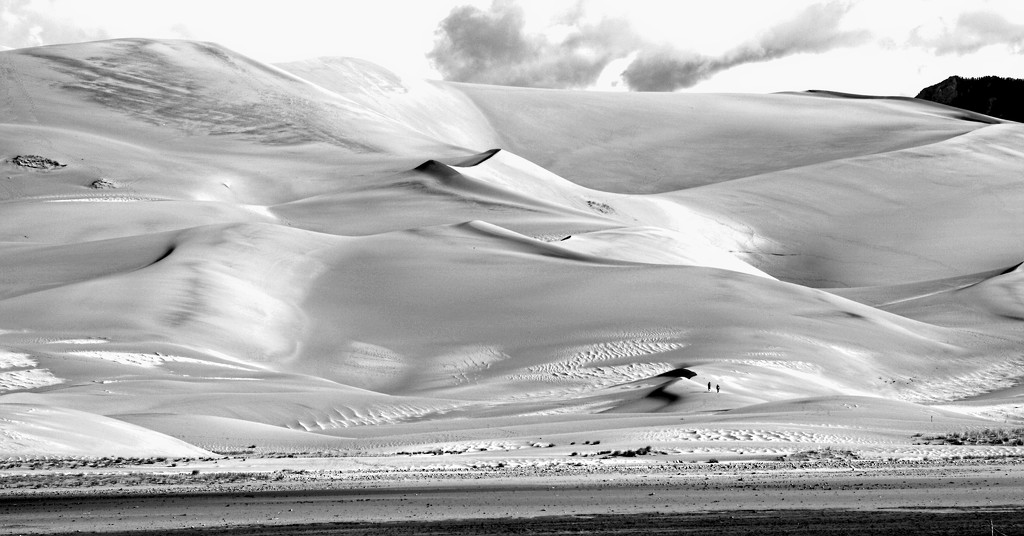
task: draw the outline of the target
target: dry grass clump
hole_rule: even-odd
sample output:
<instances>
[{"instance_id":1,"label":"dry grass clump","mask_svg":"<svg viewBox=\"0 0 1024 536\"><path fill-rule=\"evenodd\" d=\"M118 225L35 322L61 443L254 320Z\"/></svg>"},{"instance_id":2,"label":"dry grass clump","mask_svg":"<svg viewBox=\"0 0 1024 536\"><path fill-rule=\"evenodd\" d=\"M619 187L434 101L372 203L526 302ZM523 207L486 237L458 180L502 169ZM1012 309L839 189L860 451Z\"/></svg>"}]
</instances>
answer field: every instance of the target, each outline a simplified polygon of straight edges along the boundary
<instances>
[{"instance_id":1,"label":"dry grass clump","mask_svg":"<svg viewBox=\"0 0 1024 536\"><path fill-rule=\"evenodd\" d=\"M657 451L653 451L652 447L648 445L637 449L616 450L612 451L607 454L608 457L631 457L644 456L654 454L663 454L663 452Z\"/></svg>"},{"instance_id":2,"label":"dry grass clump","mask_svg":"<svg viewBox=\"0 0 1024 536\"><path fill-rule=\"evenodd\" d=\"M986 428L978 430L970 430L959 432L953 432L938 436L933 436L925 438L929 442L940 442L945 444L962 445L1024 446L1024 428L1005 429L1001 428Z\"/></svg>"},{"instance_id":3,"label":"dry grass clump","mask_svg":"<svg viewBox=\"0 0 1024 536\"><path fill-rule=\"evenodd\" d=\"M788 461L824 462L833 461L846 461L859 459L857 454L850 450L845 450L833 449L829 446L819 450L810 450L802 451L790 454L784 458Z\"/></svg>"},{"instance_id":4,"label":"dry grass clump","mask_svg":"<svg viewBox=\"0 0 1024 536\"><path fill-rule=\"evenodd\" d=\"M132 472L126 473L63 473L13 474L0 476L0 489L8 490L17 489L40 489L114 487L149 486L203 486L252 483L293 478L304 473L304 471L287 471L283 470L271 473L260 472L218 473L203 473L198 470L191 470L190 472L173 474Z\"/></svg>"}]
</instances>

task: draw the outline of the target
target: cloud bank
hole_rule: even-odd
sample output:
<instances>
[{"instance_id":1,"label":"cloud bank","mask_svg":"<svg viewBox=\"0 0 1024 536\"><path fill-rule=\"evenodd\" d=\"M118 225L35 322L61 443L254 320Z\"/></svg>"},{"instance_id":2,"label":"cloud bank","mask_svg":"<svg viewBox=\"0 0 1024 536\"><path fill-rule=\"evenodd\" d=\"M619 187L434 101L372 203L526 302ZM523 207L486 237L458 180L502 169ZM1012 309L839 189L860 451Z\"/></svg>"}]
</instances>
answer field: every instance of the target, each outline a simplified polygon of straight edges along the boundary
<instances>
[{"instance_id":1,"label":"cloud bank","mask_svg":"<svg viewBox=\"0 0 1024 536\"><path fill-rule=\"evenodd\" d=\"M535 87L583 87L593 84L607 64L629 53L641 43L627 21L620 19L604 19L595 23L585 22L581 8L568 13L559 21L565 30L565 37L556 43L544 35L527 33L523 9L512 0L495 0L487 11L471 6L455 7L436 29L437 40L427 57L447 80L504 85Z\"/></svg>"},{"instance_id":2,"label":"cloud bank","mask_svg":"<svg viewBox=\"0 0 1024 536\"><path fill-rule=\"evenodd\" d=\"M82 28L73 21L38 10L39 6L33 4L32 0L0 0L0 46L15 48L38 46L54 43L77 42L105 39L109 36L104 30Z\"/></svg>"},{"instance_id":3,"label":"cloud bank","mask_svg":"<svg viewBox=\"0 0 1024 536\"><path fill-rule=\"evenodd\" d=\"M722 71L746 64L773 60L800 53L821 53L835 48L858 45L871 38L869 32L841 30L840 25L851 4L844 2L830 2L811 5L790 19L769 28L755 39L716 56L701 55L666 44L647 41L625 19L605 18L593 23L587 20L582 3L557 21L563 37L556 41L543 34L527 32L523 9L512 0L495 0L486 11L470 5L457 7L439 24L433 49L426 55L446 80L530 87L577 88L593 85L606 67L614 60L635 57L621 75L627 87L637 91L669 91L690 87Z\"/></svg>"},{"instance_id":4,"label":"cloud bank","mask_svg":"<svg viewBox=\"0 0 1024 536\"><path fill-rule=\"evenodd\" d=\"M836 48L861 44L872 37L865 31L843 31L839 27L843 17L849 9L849 5L838 3L812 5L791 19L770 28L757 39L739 46L719 56L701 56L671 48L664 48L642 51L623 73L623 78L631 89L641 91L669 91L692 86L721 72L741 65L769 61L800 53L821 53Z\"/></svg>"},{"instance_id":5,"label":"cloud bank","mask_svg":"<svg viewBox=\"0 0 1024 536\"><path fill-rule=\"evenodd\" d=\"M910 40L911 44L931 49L936 55L964 55L973 53L985 47L993 45L1006 45L1016 54L1024 54L1024 25L1012 23L1001 14L985 11L975 11L961 14L951 28L947 26L935 36L928 37L922 36L919 28L912 33Z\"/></svg>"}]
</instances>

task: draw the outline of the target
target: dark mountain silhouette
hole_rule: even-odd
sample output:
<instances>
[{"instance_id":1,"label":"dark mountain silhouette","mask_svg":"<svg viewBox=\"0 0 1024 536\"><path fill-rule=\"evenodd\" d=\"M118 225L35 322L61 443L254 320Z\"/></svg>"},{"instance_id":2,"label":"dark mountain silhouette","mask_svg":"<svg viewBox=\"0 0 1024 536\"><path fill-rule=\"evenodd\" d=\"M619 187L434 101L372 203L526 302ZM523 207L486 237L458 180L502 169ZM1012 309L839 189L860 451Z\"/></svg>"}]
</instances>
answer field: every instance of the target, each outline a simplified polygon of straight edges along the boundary
<instances>
[{"instance_id":1,"label":"dark mountain silhouette","mask_svg":"<svg viewBox=\"0 0 1024 536\"><path fill-rule=\"evenodd\" d=\"M967 78L952 76L937 84L923 89L915 98L922 99L981 113L995 117L1024 123L1024 80L991 76L976 78Z\"/></svg>"}]
</instances>

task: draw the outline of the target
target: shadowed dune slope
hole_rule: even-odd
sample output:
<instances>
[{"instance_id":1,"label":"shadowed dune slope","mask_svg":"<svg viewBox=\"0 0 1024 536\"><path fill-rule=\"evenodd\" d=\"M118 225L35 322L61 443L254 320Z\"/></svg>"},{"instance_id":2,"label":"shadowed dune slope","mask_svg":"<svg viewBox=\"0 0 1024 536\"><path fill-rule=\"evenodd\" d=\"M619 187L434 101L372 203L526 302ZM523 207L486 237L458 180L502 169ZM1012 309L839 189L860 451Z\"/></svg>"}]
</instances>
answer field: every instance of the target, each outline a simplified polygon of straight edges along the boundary
<instances>
[{"instance_id":1,"label":"shadowed dune slope","mask_svg":"<svg viewBox=\"0 0 1024 536\"><path fill-rule=\"evenodd\" d=\"M1024 199L1020 169L1024 128L1016 124L993 125L925 146L839 160L669 194L665 197L699 210L750 238L743 259L778 278L818 287L856 287L899 284L954 277L1012 265L1024 258L1024 242L1017 230L1024 228L1024 213L1017 208Z\"/></svg>"},{"instance_id":2,"label":"shadowed dune slope","mask_svg":"<svg viewBox=\"0 0 1024 536\"><path fill-rule=\"evenodd\" d=\"M409 448L528 448L541 433L582 434L597 431L620 442L765 441L843 426L847 442L895 441L937 415L966 424L1023 419L1019 399L1024 374L1021 288L1024 128L913 100L814 93L766 95L622 94L533 90L405 80L366 61L327 58L270 67L213 44L181 41L118 40L0 52L0 188L0 456L121 454L130 443L160 455L239 451L340 452L366 448L390 453ZM682 418L703 423L695 436L677 429Z\"/></svg>"},{"instance_id":3,"label":"shadowed dune slope","mask_svg":"<svg viewBox=\"0 0 1024 536\"><path fill-rule=\"evenodd\" d=\"M831 99L809 94L746 95L742 94L615 93L581 92L456 84L484 112L506 148L577 183L602 190L626 193L659 193L841 159L929 144L975 130L983 124L963 119L957 111L923 102L903 99Z\"/></svg>"}]
</instances>

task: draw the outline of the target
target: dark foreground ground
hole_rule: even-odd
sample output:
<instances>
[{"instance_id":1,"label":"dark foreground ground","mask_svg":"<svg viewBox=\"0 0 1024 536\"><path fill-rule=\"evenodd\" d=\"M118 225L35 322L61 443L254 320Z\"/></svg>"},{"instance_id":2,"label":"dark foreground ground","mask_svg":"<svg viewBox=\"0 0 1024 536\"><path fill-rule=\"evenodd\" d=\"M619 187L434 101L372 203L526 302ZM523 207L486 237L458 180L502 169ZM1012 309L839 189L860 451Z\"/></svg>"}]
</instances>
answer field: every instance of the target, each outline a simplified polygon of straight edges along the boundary
<instances>
[{"instance_id":1,"label":"dark foreground ground","mask_svg":"<svg viewBox=\"0 0 1024 536\"><path fill-rule=\"evenodd\" d=\"M78 532L74 534L194 536L205 535L243 536L346 535L388 536L395 535L566 535L697 534L764 535L846 535L917 534L943 535L994 534L1011 535L1024 534L1024 508L1018 506L998 509L977 508L925 511L777 510L751 511L726 511L686 514L661 514L657 513L606 515L556 516L545 517L368 523L322 523L279 525L242 525L226 527L144 531Z\"/></svg>"},{"instance_id":2,"label":"dark foreground ground","mask_svg":"<svg viewBox=\"0 0 1024 536\"><path fill-rule=\"evenodd\" d=\"M1024 508L1009 508L1000 510L981 509L917 511L802 510L720 511L701 513L642 513L595 516L557 516L529 519L492 519L422 522L362 523L334 523L270 526L241 526L226 528L165 530L140 532L103 532L107 536L157 534L173 536L208 535L254 536L329 535L353 534L379 536L407 534L443 535L536 534L588 534L603 535L644 534L867 534L947 534L952 535L981 534L1024 534Z\"/></svg>"},{"instance_id":3,"label":"dark foreground ground","mask_svg":"<svg viewBox=\"0 0 1024 536\"><path fill-rule=\"evenodd\" d=\"M632 469L612 468L567 476L549 468L511 477L503 472L396 472L381 476L304 473L297 479L238 481L239 474L225 473L188 484L134 484L135 472L96 475L102 485L89 488L59 485L65 477L55 471L44 475L14 475L0 479L0 534L227 535L433 534L450 536L477 534L889 534L1024 535L1024 465L1018 460L973 462L954 465L859 464L776 468L763 465L650 467Z\"/></svg>"}]
</instances>

